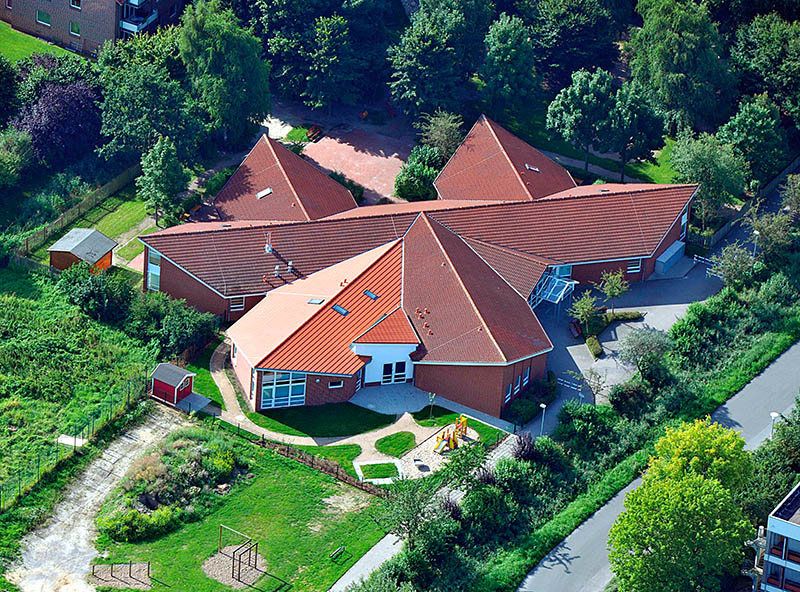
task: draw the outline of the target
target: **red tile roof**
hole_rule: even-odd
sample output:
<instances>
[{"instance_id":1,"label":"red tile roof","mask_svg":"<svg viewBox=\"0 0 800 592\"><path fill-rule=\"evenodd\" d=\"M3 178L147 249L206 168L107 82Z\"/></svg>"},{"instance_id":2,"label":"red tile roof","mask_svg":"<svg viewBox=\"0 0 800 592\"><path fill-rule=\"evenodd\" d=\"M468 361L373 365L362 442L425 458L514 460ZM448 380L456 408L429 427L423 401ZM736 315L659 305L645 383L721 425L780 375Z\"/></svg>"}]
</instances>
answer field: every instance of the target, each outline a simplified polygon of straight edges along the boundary
<instances>
[{"instance_id":1,"label":"red tile roof","mask_svg":"<svg viewBox=\"0 0 800 592\"><path fill-rule=\"evenodd\" d=\"M441 200L500 200L509 201L534 200L575 186L575 182L567 170L488 118L483 114L472 128L465 139L440 173L434 183Z\"/></svg>"},{"instance_id":2,"label":"red tile roof","mask_svg":"<svg viewBox=\"0 0 800 592\"><path fill-rule=\"evenodd\" d=\"M257 142L235 172L216 197L213 203L223 220L314 220L356 207L356 203L349 191L317 168L264 134ZM259 199L258 194L267 190L271 192Z\"/></svg>"},{"instance_id":3,"label":"red tile roof","mask_svg":"<svg viewBox=\"0 0 800 592\"><path fill-rule=\"evenodd\" d=\"M532 292L549 265L558 264L555 260L535 256L502 247L467 237L462 237L467 244L493 269L520 294L523 298L527 298Z\"/></svg>"},{"instance_id":4,"label":"red tile roof","mask_svg":"<svg viewBox=\"0 0 800 592\"><path fill-rule=\"evenodd\" d=\"M334 219L341 220L339 219L370 217L382 215L413 213L428 211L465 208L498 203L497 201L491 200L427 200L416 202L404 202L360 207L335 214L325 219Z\"/></svg>"},{"instance_id":5,"label":"red tile roof","mask_svg":"<svg viewBox=\"0 0 800 592\"><path fill-rule=\"evenodd\" d=\"M501 364L547 351L552 347L547 336L526 301L497 276L495 272L460 238L423 213L413 224L404 238L403 283L403 306L423 343L425 351L419 360L424 363L466 363Z\"/></svg>"},{"instance_id":6,"label":"red tile roof","mask_svg":"<svg viewBox=\"0 0 800 592\"><path fill-rule=\"evenodd\" d=\"M402 309L398 307L399 308L380 320L372 327L354 341L356 343L397 344L416 344L421 343L419 339L406 315Z\"/></svg>"}]
</instances>

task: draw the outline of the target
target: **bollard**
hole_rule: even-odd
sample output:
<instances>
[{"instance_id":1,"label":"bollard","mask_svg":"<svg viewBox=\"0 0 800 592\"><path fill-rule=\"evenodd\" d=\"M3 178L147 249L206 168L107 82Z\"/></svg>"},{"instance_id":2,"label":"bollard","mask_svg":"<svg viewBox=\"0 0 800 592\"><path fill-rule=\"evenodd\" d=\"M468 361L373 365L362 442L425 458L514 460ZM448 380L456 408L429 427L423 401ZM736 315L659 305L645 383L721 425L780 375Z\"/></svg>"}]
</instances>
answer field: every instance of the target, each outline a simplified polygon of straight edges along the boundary
<instances>
[{"instance_id":1,"label":"bollard","mask_svg":"<svg viewBox=\"0 0 800 592\"><path fill-rule=\"evenodd\" d=\"M129 578L132 579L132 560L129 560Z\"/></svg>"},{"instance_id":2,"label":"bollard","mask_svg":"<svg viewBox=\"0 0 800 592\"><path fill-rule=\"evenodd\" d=\"M113 561L111 565L110 563L110 574L112 578L114 577L113 570L114 565Z\"/></svg>"}]
</instances>

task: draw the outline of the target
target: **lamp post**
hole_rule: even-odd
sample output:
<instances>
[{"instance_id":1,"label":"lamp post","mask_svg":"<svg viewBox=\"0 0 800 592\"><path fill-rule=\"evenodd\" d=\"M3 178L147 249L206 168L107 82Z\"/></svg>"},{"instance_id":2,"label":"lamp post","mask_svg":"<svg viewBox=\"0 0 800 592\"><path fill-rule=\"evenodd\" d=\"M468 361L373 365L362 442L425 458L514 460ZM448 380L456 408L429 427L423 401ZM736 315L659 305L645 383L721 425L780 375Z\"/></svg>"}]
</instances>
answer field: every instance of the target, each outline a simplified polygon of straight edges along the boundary
<instances>
[{"instance_id":1,"label":"lamp post","mask_svg":"<svg viewBox=\"0 0 800 592\"><path fill-rule=\"evenodd\" d=\"M753 256L755 259L756 253L757 245L760 234L758 230L754 230L753 233L754 237L753 252Z\"/></svg>"},{"instance_id":2,"label":"lamp post","mask_svg":"<svg viewBox=\"0 0 800 592\"><path fill-rule=\"evenodd\" d=\"M546 410L547 406L545 403L540 403L540 407L542 410L542 417L540 429L540 438L543 434L543 431L544 427Z\"/></svg>"},{"instance_id":3,"label":"lamp post","mask_svg":"<svg viewBox=\"0 0 800 592\"><path fill-rule=\"evenodd\" d=\"M774 439L773 438L774 432L774 427L776 419L780 417L780 413L773 411L771 412L770 413L771 421L771 425L770 440Z\"/></svg>"}]
</instances>

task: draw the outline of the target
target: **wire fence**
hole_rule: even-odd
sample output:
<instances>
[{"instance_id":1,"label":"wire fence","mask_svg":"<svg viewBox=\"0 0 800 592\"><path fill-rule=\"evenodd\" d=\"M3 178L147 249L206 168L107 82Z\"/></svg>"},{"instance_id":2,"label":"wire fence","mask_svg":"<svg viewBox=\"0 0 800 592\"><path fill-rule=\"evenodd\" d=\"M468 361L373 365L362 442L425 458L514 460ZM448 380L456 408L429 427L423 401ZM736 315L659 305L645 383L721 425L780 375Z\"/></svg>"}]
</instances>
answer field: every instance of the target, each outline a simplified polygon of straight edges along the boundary
<instances>
[{"instance_id":1,"label":"wire fence","mask_svg":"<svg viewBox=\"0 0 800 592\"><path fill-rule=\"evenodd\" d=\"M67 459L73 456L80 447L91 440L100 429L122 414L134 403L145 396L149 389L149 378L144 374L128 380L109 393L103 400L90 409L85 409L83 413L64 427L62 431L49 437L34 450L22 464L3 462L5 469L2 474L12 475L0 483L0 513L6 510L36 486L40 480L55 470Z\"/></svg>"}]
</instances>

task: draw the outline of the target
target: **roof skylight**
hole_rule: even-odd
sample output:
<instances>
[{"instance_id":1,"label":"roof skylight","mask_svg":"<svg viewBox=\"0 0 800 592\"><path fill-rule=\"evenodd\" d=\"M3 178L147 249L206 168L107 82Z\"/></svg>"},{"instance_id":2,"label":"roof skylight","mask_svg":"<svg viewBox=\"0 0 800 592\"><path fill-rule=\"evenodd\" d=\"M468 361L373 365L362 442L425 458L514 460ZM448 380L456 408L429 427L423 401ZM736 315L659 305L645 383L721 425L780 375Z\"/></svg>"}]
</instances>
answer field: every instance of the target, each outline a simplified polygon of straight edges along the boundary
<instances>
[{"instance_id":1,"label":"roof skylight","mask_svg":"<svg viewBox=\"0 0 800 592\"><path fill-rule=\"evenodd\" d=\"M308 300L308 304L312 304L317 305L321 304L325 301L324 300L323 298L312 298Z\"/></svg>"},{"instance_id":2,"label":"roof skylight","mask_svg":"<svg viewBox=\"0 0 800 592\"><path fill-rule=\"evenodd\" d=\"M267 188L257 193L256 196L259 200L271 194L272 194L273 190L271 187L267 187Z\"/></svg>"},{"instance_id":3,"label":"roof skylight","mask_svg":"<svg viewBox=\"0 0 800 592\"><path fill-rule=\"evenodd\" d=\"M345 316L350 313L349 312L348 310L337 304L336 304L332 306L332 309L343 316Z\"/></svg>"},{"instance_id":4,"label":"roof skylight","mask_svg":"<svg viewBox=\"0 0 800 592\"><path fill-rule=\"evenodd\" d=\"M378 295L373 292L369 290L365 290L364 293L367 296L373 300L377 300L379 297Z\"/></svg>"}]
</instances>

